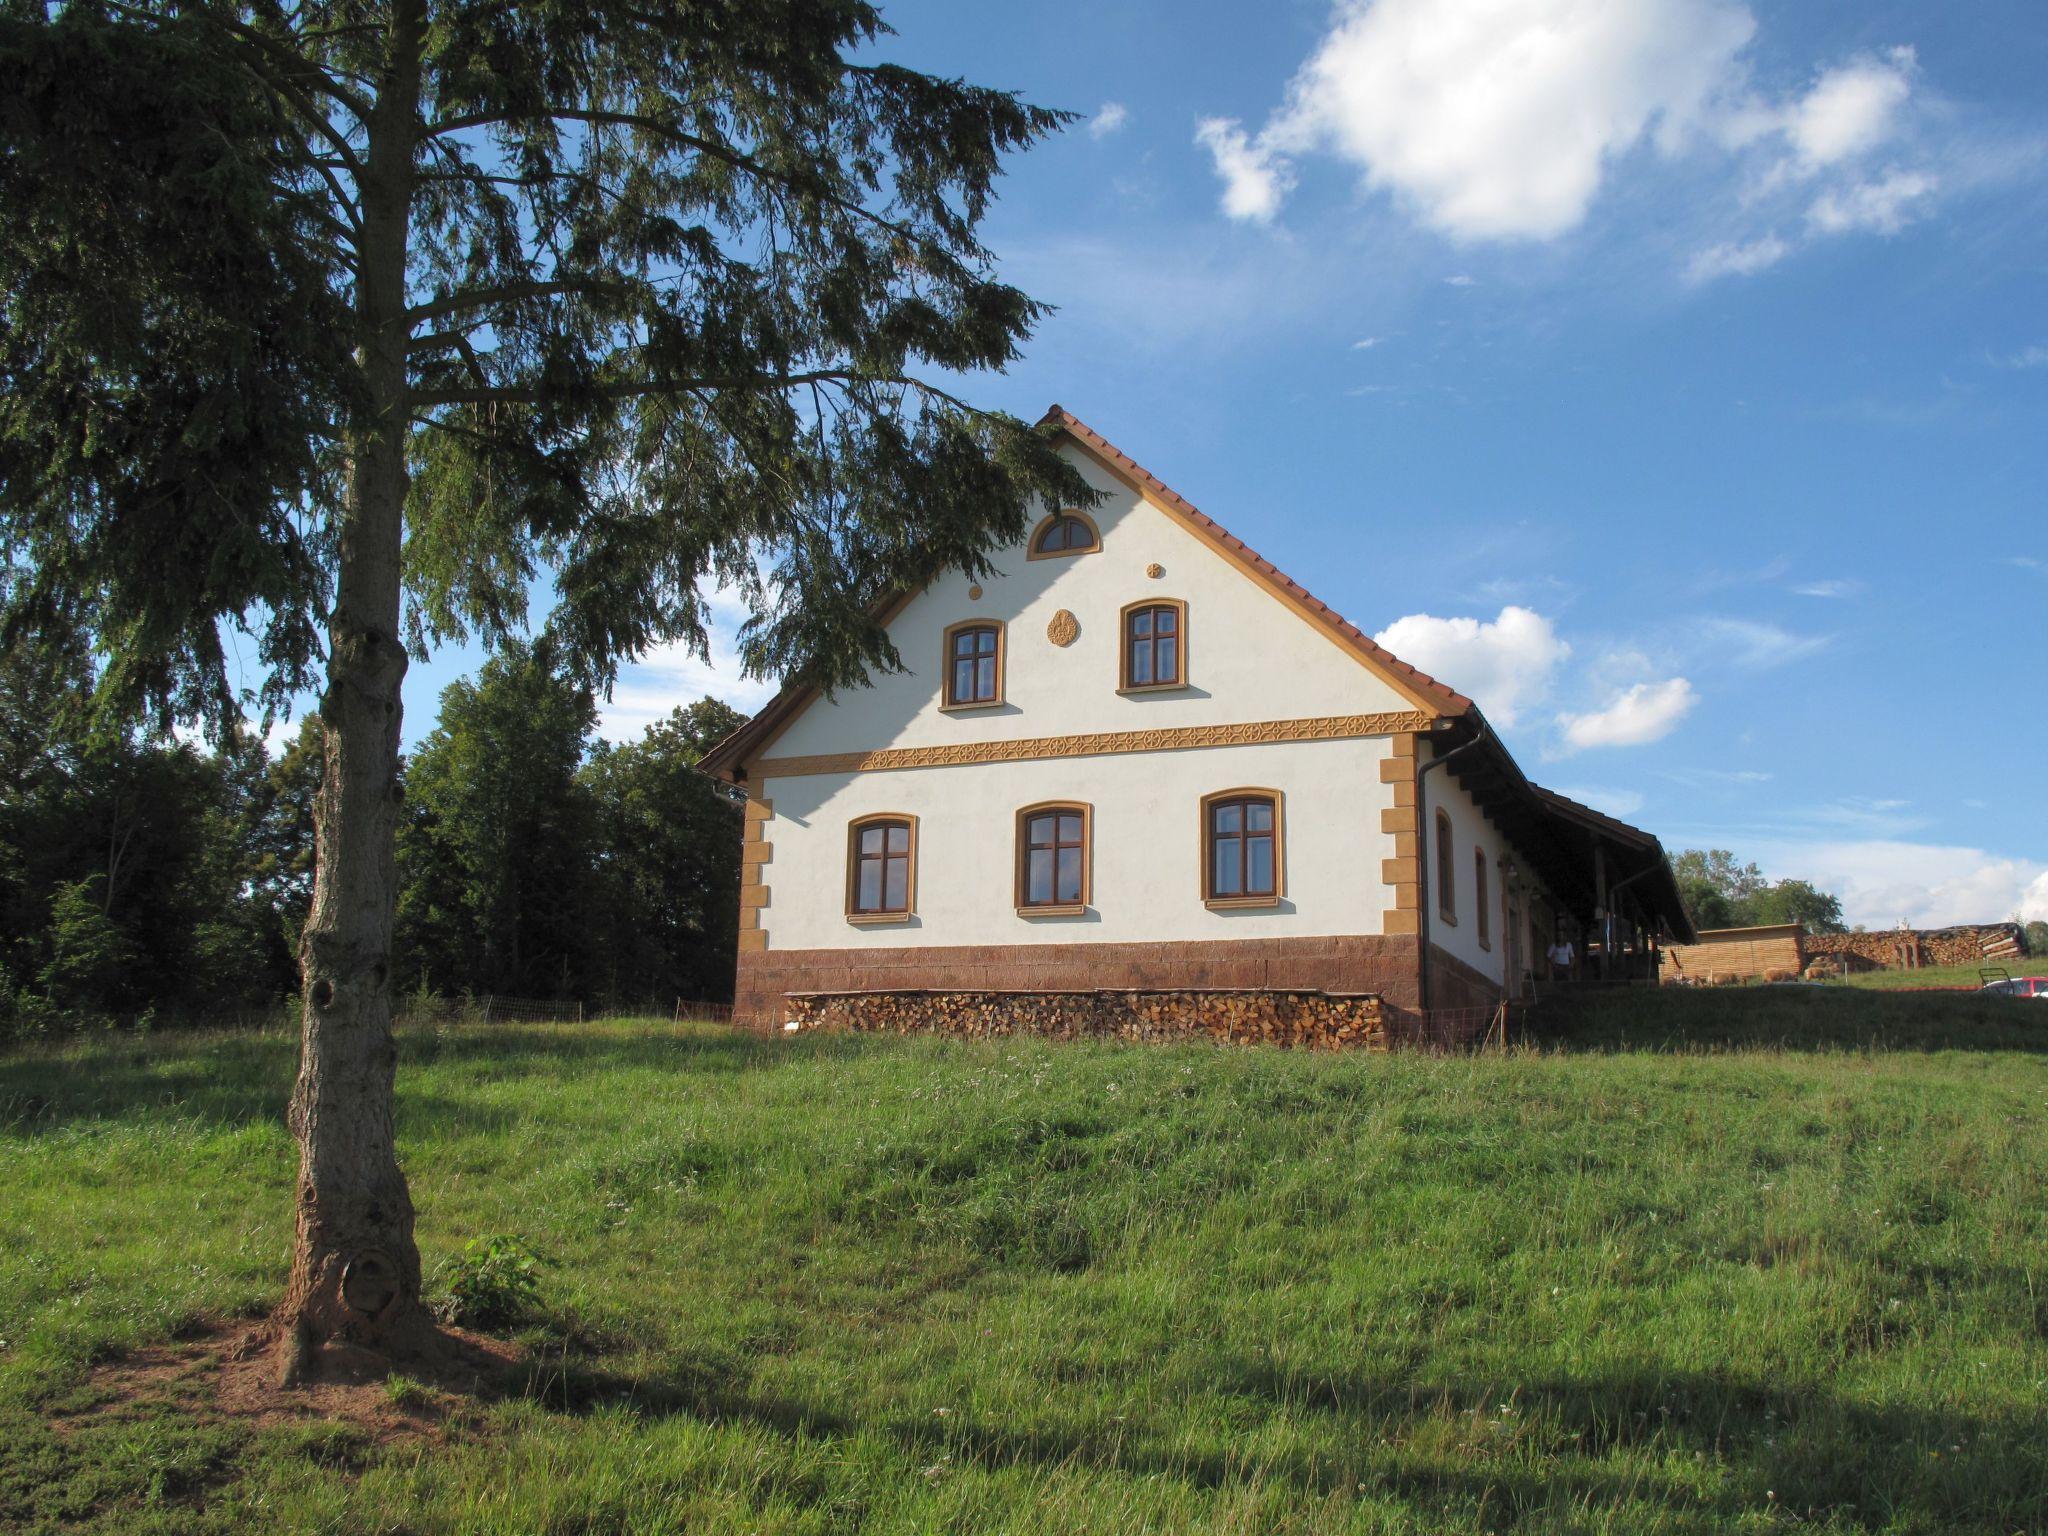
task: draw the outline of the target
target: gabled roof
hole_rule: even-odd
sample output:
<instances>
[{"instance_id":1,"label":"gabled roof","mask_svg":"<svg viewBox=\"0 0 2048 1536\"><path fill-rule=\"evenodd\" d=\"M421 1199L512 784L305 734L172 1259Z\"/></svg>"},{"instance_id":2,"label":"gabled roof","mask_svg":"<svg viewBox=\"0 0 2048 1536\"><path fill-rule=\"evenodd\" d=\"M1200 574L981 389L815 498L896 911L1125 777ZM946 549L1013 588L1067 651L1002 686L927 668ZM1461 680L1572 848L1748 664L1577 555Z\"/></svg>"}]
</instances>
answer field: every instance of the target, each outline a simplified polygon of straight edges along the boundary
<instances>
[{"instance_id":1,"label":"gabled roof","mask_svg":"<svg viewBox=\"0 0 2048 1536\"><path fill-rule=\"evenodd\" d=\"M1054 426L1145 499L1204 542L1306 620L1321 629L1424 713L1451 720L1474 712L1473 701L1399 659L1279 569L1070 412L1055 403L1038 424ZM699 765L707 771L728 778L765 747L819 695L814 686L788 685L759 713L706 754ZM885 624L915 593L898 593L878 610L877 619Z\"/></svg>"}]
</instances>

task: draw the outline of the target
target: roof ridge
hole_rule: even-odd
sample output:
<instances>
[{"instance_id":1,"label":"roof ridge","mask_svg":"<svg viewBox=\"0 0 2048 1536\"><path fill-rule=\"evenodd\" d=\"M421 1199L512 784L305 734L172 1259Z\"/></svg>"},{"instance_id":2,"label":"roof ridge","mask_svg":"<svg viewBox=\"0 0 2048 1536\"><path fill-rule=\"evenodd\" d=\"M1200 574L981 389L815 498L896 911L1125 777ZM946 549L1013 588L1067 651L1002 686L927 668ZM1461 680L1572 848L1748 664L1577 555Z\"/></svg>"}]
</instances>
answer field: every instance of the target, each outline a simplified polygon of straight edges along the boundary
<instances>
[{"instance_id":1,"label":"roof ridge","mask_svg":"<svg viewBox=\"0 0 2048 1536\"><path fill-rule=\"evenodd\" d=\"M1116 465L1243 558L1378 663L1437 704L1446 714L1461 715L1473 710L1473 700L1398 657L1247 544L1070 411L1055 403L1047 410L1038 425L1058 424Z\"/></svg>"}]
</instances>

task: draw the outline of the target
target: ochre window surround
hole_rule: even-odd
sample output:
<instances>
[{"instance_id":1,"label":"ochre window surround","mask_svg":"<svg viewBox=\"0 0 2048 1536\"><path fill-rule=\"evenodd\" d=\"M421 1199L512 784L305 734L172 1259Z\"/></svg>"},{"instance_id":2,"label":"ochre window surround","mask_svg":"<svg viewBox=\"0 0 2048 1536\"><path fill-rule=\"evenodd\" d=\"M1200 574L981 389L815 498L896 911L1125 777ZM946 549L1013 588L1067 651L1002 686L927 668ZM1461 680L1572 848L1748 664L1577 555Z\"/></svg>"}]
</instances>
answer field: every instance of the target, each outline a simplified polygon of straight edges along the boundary
<instances>
[{"instance_id":1,"label":"ochre window surround","mask_svg":"<svg viewBox=\"0 0 2048 1536\"><path fill-rule=\"evenodd\" d=\"M918 843L918 818L907 813L887 812L860 817L849 823L846 894L846 916L855 924L876 924L907 921L915 914Z\"/></svg>"},{"instance_id":2,"label":"ochre window surround","mask_svg":"<svg viewBox=\"0 0 2048 1536\"><path fill-rule=\"evenodd\" d=\"M1474 890L1475 932L1478 944L1482 949L1490 951L1491 945L1487 858L1484 849L1474 845Z\"/></svg>"},{"instance_id":3,"label":"ochre window surround","mask_svg":"<svg viewBox=\"0 0 2048 1536\"><path fill-rule=\"evenodd\" d=\"M1446 924L1454 926L1456 922L1455 873L1452 825L1447 813L1439 808L1435 816L1435 867L1437 887L1436 896L1439 919Z\"/></svg>"},{"instance_id":4,"label":"ochre window surround","mask_svg":"<svg viewBox=\"0 0 2048 1536\"><path fill-rule=\"evenodd\" d=\"M1006 684L1006 629L1002 622L976 619L954 623L943 632L942 710L975 710L1003 704Z\"/></svg>"},{"instance_id":5,"label":"ochre window surround","mask_svg":"<svg viewBox=\"0 0 2048 1536\"><path fill-rule=\"evenodd\" d=\"M1052 801L1026 806L1017 812L1015 897L1018 914L1029 917L1076 915L1086 912L1092 900L1092 806L1084 802Z\"/></svg>"},{"instance_id":6,"label":"ochre window surround","mask_svg":"<svg viewBox=\"0 0 2048 1536\"><path fill-rule=\"evenodd\" d=\"M1202 896L1208 908L1274 907L1285 896L1284 795L1272 788L1245 787L1212 793L1201 800Z\"/></svg>"},{"instance_id":7,"label":"ochre window surround","mask_svg":"<svg viewBox=\"0 0 2048 1536\"><path fill-rule=\"evenodd\" d=\"M1120 651L1119 692L1136 693L1182 689L1188 686L1188 607L1184 600L1150 598L1124 606L1119 615Z\"/></svg>"},{"instance_id":8,"label":"ochre window surround","mask_svg":"<svg viewBox=\"0 0 2048 1536\"><path fill-rule=\"evenodd\" d=\"M1100 551L1101 539L1098 527L1089 515L1077 509L1065 509L1048 515L1034 529L1027 547L1029 560L1057 558Z\"/></svg>"}]
</instances>

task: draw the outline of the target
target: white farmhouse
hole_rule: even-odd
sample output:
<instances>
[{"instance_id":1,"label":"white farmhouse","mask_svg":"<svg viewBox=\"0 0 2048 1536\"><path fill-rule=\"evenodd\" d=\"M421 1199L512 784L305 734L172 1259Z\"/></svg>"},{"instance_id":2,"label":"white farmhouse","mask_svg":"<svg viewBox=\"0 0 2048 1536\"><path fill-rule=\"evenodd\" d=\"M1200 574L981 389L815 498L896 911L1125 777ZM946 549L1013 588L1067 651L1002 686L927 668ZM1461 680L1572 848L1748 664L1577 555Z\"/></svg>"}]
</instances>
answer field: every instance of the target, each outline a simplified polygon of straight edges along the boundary
<instances>
[{"instance_id":1,"label":"white farmhouse","mask_svg":"<svg viewBox=\"0 0 2048 1536\"><path fill-rule=\"evenodd\" d=\"M1377 996L1396 1014L1488 1009L1545 972L1544 955L1560 933L1602 974L1646 974L1655 936L1688 936L1669 867L1657 839L1530 784L1470 699L1402 663L1077 419L1055 406L1064 451L1105 498L1089 511L1054 510L978 585L955 572L891 604L884 622L908 669L832 698L790 687L704 761L748 792L736 1016L771 1026L797 994L1267 990Z\"/></svg>"}]
</instances>

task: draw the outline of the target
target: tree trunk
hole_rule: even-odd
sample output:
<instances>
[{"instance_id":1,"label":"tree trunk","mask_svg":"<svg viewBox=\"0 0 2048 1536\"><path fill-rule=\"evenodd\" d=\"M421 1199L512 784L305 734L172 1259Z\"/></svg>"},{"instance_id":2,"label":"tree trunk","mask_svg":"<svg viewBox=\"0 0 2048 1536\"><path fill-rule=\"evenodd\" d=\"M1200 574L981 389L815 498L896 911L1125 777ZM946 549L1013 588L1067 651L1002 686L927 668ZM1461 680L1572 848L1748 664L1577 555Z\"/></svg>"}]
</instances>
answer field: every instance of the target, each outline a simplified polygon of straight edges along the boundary
<instances>
[{"instance_id":1,"label":"tree trunk","mask_svg":"<svg viewBox=\"0 0 2048 1536\"><path fill-rule=\"evenodd\" d=\"M362 217L357 270L358 355L365 392L362 412L349 433L351 465L329 639L328 683L320 709L324 730L324 774L315 806L317 861L312 905L300 949L303 999L302 1053L290 1120L301 1151L292 1273L279 1319L288 1329L283 1377L287 1384L308 1373L320 1347L334 1341L362 1345L390 1356L411 1355L430 1338L409 1192L396 1158L394 1123L395 1046L390 1017L390 952L396 894L395 853L402 681L408 663L400 636L401 550L407 484L406 262L419 65L419 20L416 4L393 8L390 61L380 87L360 183Z\"/></svg>"}]
</instances>

